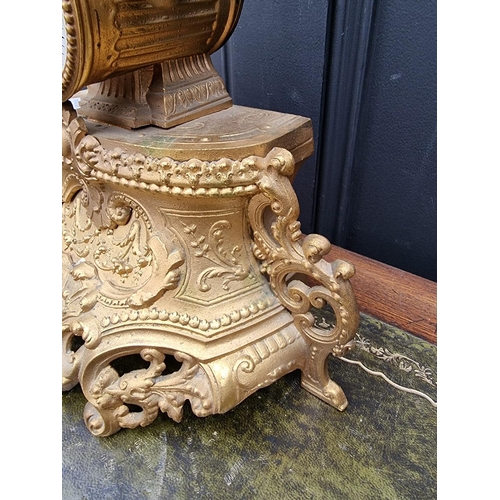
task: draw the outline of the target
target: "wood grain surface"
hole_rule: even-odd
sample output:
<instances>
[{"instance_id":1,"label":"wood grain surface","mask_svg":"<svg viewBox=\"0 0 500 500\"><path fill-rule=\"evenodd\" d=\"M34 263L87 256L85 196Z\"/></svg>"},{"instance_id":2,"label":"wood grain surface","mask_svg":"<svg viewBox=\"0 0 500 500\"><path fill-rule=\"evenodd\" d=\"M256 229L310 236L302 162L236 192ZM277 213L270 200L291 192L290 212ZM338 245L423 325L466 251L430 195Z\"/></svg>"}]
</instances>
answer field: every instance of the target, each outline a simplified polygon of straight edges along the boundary
<instances>
[{"instance_id":1,"label":"wood grain surface","mask_svg":"<svg viewBox=\"0 0 500 500\"><path fill-rule=\"evenodd\" d=\"M330 262L339 259L347 261L356 267L356 274L350 280L356 295L360 311L411 333L432 343L437 345L437 283L428 280L344 249L332 245L332 249L325 259Z\"/></svg>"}]
</instances>

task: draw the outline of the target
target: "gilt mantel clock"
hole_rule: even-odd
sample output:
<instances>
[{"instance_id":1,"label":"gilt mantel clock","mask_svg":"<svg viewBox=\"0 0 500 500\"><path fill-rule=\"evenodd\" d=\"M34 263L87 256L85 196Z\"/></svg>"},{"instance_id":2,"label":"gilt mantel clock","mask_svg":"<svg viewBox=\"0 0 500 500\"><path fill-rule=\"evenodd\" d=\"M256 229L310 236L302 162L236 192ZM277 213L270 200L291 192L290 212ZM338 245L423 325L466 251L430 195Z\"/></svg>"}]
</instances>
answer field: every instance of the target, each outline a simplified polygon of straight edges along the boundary
<instances>
[{"instance_id":1,"label":"gilt mantel clock","mask_svg":"<svg viewBox=\"0 0 500 500\"><path fill-rule=\"evenodd\" d=\"M342 389L329 377L327 357L341 356L353 346L360 316L350 281L355 268L340 259L328 264L323 258L330 250L330 242L320 235L301 235L298 200L290 182L302 162L313 153L312 127L309 118L234 105L209 56L226 42L237 24L243 0L63 0L63 22L62 118L63 220L62 225L63 265L62 380L64 391L80 384L87 401L83 417L91 433L105 437L122 429L148 425L163 411L175 421L181 421L184 406L187 401L197 417L227 412L249 396L293 370L301 370L303 387L340 411L348 404ZM335 319L330 325L318 324L313 310L329 309ZM69 99L78 92L82 104L76 111Z\"/></svg>"}]
</instances>

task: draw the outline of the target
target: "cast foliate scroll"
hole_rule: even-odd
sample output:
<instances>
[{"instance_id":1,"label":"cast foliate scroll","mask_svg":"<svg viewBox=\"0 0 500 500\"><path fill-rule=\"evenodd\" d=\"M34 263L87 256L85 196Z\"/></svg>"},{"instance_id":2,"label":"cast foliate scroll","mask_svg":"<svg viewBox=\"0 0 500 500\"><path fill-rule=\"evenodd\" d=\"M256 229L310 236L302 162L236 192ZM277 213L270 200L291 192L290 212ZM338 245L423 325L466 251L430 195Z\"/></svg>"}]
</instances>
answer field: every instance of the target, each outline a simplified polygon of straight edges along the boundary
<instances>
[{"instance_id":1,"label":"cast foliate scroll","mask_svg":"<svg viewBox=\"0 0 500 500\"><path fill-rule=\"evenodd\" d=\"M257 183L260 192L250 199L248 211L254 242L254 253L261 262L261 269L268 277L271 288L281 302L292 314L296 328L302 333L311 346L310 357L303 371L312 384L322 388L328 392L331 388L326 371L326 359L328 355L343 356L347 350L354 346L354 339L359 323L359 314L356 299L349 280L354 274L354 266L339 259L330 264L323 258L331 249L330 242L322 236L313 234L303 237L300 229L298 200L288 177L294 172L294 159L289 151L276 147L267 155L260 179ZM326 329L318 326L311 311L327 307L335 314L335 325ZM343 406L339 403L333 406Z\"/></svg>"}]
</instances>

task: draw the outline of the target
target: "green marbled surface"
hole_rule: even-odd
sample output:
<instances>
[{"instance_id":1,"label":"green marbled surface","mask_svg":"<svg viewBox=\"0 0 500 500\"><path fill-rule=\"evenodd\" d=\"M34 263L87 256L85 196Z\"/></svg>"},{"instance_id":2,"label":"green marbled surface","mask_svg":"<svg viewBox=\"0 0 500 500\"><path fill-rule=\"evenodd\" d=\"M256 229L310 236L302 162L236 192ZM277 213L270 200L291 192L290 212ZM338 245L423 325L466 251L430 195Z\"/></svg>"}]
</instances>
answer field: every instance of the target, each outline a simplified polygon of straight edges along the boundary
<instances>
[{"instance_id":1,"label":"green marbled surface","mask_svg":"<svg viewBox=\"0 0 500 500\"><path fill-rule=\"evenodd\" d=\"M425 500L436 498L437 459L436 455L437 409L424 395L436 402L436 346L367 316L362 316L357 348L346 356L374 372L384 373L389 379L403 388L419 392L414 394L393 386L381 377L367 372L359 365L332 358L329 367L332 378L344 389L350 404L344 412L339 412L300 387L300 372L288 374L270 386L259 391L225 414L200 418L193 415L187 405L183 421L178 424L161 414L149 427L125 430L106 438L97 438L90 434L83 421L84 398L78 386L62 395L62 500L251 499L281 499Z\"/></svg>"}]
</instances>

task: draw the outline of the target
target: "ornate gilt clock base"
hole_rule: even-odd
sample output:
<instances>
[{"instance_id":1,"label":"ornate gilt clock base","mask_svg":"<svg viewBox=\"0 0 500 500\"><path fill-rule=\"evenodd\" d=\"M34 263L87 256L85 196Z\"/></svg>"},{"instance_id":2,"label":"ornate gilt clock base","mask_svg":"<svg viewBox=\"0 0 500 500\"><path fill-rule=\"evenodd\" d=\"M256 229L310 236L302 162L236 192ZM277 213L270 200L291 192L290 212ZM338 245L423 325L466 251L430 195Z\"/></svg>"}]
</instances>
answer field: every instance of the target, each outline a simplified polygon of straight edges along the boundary
<instances>
[{"instance_id":1,"label":"ornate gilt clock base","mask_svg":"<svg viewBox=\"0 0 500 500\"><path fill-rule=\"evenodd\" d=\"M299 163L312 153L312 137L309 119L236 106L167 131L149 128L133 132L83 121L67 103L63 104L63 391L80 384L88 401L83 415L91 433L105 437L122 429L149 425L161 411L179 422L187 400L196 416L227 412L251 394L293 370L302 370L302 387L341 411L348 405L343 391L327 374L327 356L342 356L352 345L360 317L349 280L355 269L343 260L329 264L322 258L330 249L329 241L318 235L301 236L298 201L289 180ZM316 323L310 309L328 307L335 313L336 324L326 329Z\"/></svg>"}]
</instances>

